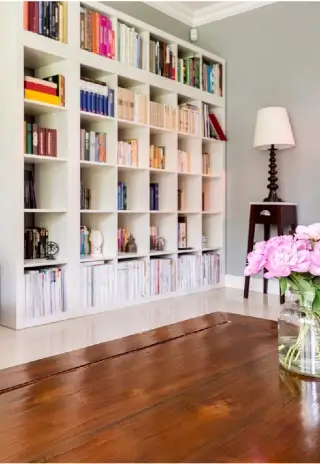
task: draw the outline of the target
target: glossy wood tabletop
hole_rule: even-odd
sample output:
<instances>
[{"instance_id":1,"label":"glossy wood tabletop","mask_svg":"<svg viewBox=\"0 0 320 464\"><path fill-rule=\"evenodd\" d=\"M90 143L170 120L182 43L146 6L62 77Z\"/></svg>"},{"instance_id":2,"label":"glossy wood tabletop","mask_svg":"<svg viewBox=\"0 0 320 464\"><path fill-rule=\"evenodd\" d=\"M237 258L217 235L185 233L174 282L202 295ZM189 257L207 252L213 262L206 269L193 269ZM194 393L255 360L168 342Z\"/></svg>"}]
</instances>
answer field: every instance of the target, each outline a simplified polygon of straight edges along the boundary
<instances>
[{"instance_id":1,"label":"glossy wood tabletop","mask_svg":"<svg viewBox=\"0 0 320 464\"><path fill-rule=\"evenodd\" d=\"M0 371L0 461L5 462L286 462L318 462L320 457L320 383L302 380L279 370L277 359L276 323L259 319L222 313L217 313L112 342L105 343L59 356Z\"/></svg>"}]
</instances>

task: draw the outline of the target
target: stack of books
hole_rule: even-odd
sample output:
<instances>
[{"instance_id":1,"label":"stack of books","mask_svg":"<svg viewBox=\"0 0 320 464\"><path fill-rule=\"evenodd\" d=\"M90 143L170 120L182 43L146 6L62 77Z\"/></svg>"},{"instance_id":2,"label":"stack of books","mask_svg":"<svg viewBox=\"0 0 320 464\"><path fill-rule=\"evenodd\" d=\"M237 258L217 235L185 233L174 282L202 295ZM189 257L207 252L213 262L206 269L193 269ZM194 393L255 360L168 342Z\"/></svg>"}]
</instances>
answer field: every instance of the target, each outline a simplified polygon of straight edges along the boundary
<instances>
[{"instance_id":1,"label":"stack of books","mask_svg":"<svg viewBox=\"0 0 320 464\"><path fill-rule=\"evenodd\" d=\"M118 60L121 62L137 68L143 69L144 59L144 48L143 39L141 35L134 27L130 27L125 24L118 22Z\"/></svg>"},{"instance_id":2,"label":"stack of books","mask_svg":"<svg viewBox=\"0 0 320 464\"><path fill-rule=\"evenodd\" d=\"M31 100L54 105L59 106L65 106L65 77L59 74L57 75L51 76L41 79L36 78L31 76L24 76L24 99Z\"/></svg>"},{"instance_id":3,"label":"stack of books","mask_svg":"<svg viewBox=\"0 0 320 464\"><path fill-rule=\"evenodd\" d=\"M178 82L183 83L196 88L200 89L200 58L192 56L191 57L181 58L178 59L178 67L177 78Z\"/></svg>"},{"instance_id":4,"label":"stack of books","mask_svg":"<svg viewBox=\"0 0 320 464\"><path fill-rule=\"evenodd\" d=\"M80 227L80 255L83 256L90 255L90 242L89 238L90 236L90 230L87 226L83 225L81 226Z\"/></svg>"},{"instance_id":5,"label":"stack of books","mask_svg":"<svg viewBox=\"0 0 320 464\"><path fill-rule=\"evenodd\" d=\"M26 228L24 234L24 259L42 259L46 258L47 254L48 230L44 228Z\"/></svg>"},{"instance_id":6,"label":"stack of books","mask_svg":"<svg viewBox=\"0 0 320 464\"><path fill-rule=\"evenodd\" d=\"M142 94L137 93L129 89L118 87L118 118L121 119L135 122L141 124L147 124L147 96Z\"/></svg>"},{"instance_id":7,"label":"stack of books","mask_svg":"<svg viewBox=\"0 0 320 464\"><path fill-rule=\"evenodd\" d=\"M164 295L176 291L176 260L168 258L162 259L151 259L149 266L149 296Z\"/></svg>"},{"instance_id":8,"label":"stack of books","mask_svg":"<svg viewBox=\"0 0 320 464\"><path fill-rule=\"evenodd\" d=\"M130 234L126 228L119 228L117 234L118 251L119 253L123 253L125 252L125 248Z\"/></svg>"},{"instance_id":9,"label":"stack of books","mask_svg":"<svg viewBox=\"0 0 320 464\"><path fill-rule=\"evenodd\" d=\"M28 120L29 121L24 121L24 153L34 155L57 157L57 130L55 129L44 128L39 126L38 124Z\"/></svg>"},{"instance_id":10,"label":"stack of books","mask_svg":"<svg viewBox=\"0 0 320 464\"><path fill-rule=\"evenodd\" d=\"M211 158L209 153L202 153L202 174L207 175L208 175L212 174L211 165Z\"/></svg>"},{"instance_id":11,"label":"stack of books","mask_svg":"<svg viewBox=\"0 0 320 464\"><path fill-rule=\"evenodd\" d=\"M108 87L104 82L97 80L82 77L80 83L80 107L81 111L97 114L105 116L114 117L114 90Z\"/></svg>"},{"instance_id":12,"label":"stack of books","mask_svg":"<svg viewBox=\"0 0 320 464\"><path fill-rule=\"evenodd\" d=\"M210 64L203 62L202 67L202 86L203 90L221 97L222 95L223 78L222 73L222 64L216 63Z\"/></svg>"},{"instance_id":13,"label":"stack of books","mask_svg":"<svg viewBox=\"0 0 320 464\"><path fill-rule=\"evenodd\" d=\"M166 147L163 146L159 146L151 145L149 151L150 168L159 169L165 169L166 165Z\"/></svg>"},{"instance_id":14,"label":"stack of books","mask_svg":"<svg viewBox=\"0 0 320 464\"><path fill-rule=\"evenodd\" d=\"M203 286L219 284L221 277L221 265L220 254L217 252L210 252L206 253L203 253L201 261L201 285Z\"/></svg>"},{"instance_id":15,"label":"stack of books","mask_svg":"<svg viewBox=\"0 0 320 464\"><path fill-rule=\"evenodd\" d=\"M150 101L150 125L159 127L171 130L176 130L176 109L168 105Z\"/></svg>"},{"instance_id":16,"label":"stack of books","mask_svg":"<svg viewBox=\"0 0 320 464\"><path fill-rule=\"evenodd\" d=\"M181 173L189 173L190 171L190 158L189 153L186 152L181 150L178 150L178 172Z\"/></svg>"},{"instance_id":17,"label":"stack of books","mask_svg":"<svg viewBox=\"0 0 320 464\"><path fill-rule=\"evenodd\" d=\"M171 46L157 40L150 39L149 46L149 66L150 72L157 74L161 76L175 80L176 78L176 57L172 51Z\"/></svg>"},{"instance_id":18,"label":"stack of books","mask_svg":"<svg viewBox=\"0 0 320 464\"><path fill-rule=\"evenodd\" d=\"M185 133L191 135L199 136L200 120L200 109L195 106L185 103L180 105L179 104L178 127L178 132Z\"/></svg>"},{"instance_id":19,"label":"stack of books","mask_svg":"<svg viewBox=\"0 0 320 464\"><path fill-rule=\"evenodd\" d=\"M121 182L118 182L118 210L120 211L127 210L127 185L123 182L119 181Z\"/></svg>"},{"instance_id":20,"label":"stack of books","mask_svg":"<svg viewBox=\"0 0 320 464\"><path fill-rule=\"evenodd\" d=\"M150 210L153 211L158 211L159 209L159 183L150 183Z\"/></svg>"},{"instance_id":21,"label":"stack of books","mask_svg":"<svg viewBox=\"0 0 320 464\"><path fill-rule=\"evenodd\" d=\"M81 6L80 15L80 48L111 59L115 59L115 32L112 26L111 20L107 17L95 11L82 7Z\"/></svg>"},{"instance_id":22,"label":"stack of books","mask_svg":"<svg viewBox=\"0 0 320 464\"><path fill-rule=\"evenodd\" d=\"M138 167L138 140L132 140L128 141L120 141L118 142L117 151L117 161L118 165L123 165L127 166Z\"/></svg>"},{"instance_id":23,"label":"stack of books","mask_svg":"<svg viewBox=\"0 0 320 464\"><path fill-rule=\"evenodd\" d=\"M214 140L226 141L226 136L216 116L213 112L210 112L209 105L207 104L203 104L203 133L204 137L211 138L216 139Z\"/></svg>"},{"instance_id":24,"label":"stack of books","mask_svg":"<svg viewBox=\"0 0 320 464\"><path fill-rule=\"evenodd\" d=\"M118 263L117 270L117 287L116 302L119 306L127 302L138 301L146 296L148 290L146 272L147 265L145 261L135 260L131 260Z\"/></svg>"},{"instance_id":25,"label":"stack of books","mask_svg":"<svg viewBox=\"0 0 320 464\"><path fill-rule=\"evenodd\" d=\"M80 209L83 210L90 210L91 202L91 193L90 189L84 187L83 183L81 181L80 190Z\"/></svg>"},{"instance_id":26,"label":"stack of books","mask_svg":"<svg viewBox=\"0 0 320 464\"><path fill-rule=\"evenodd\" d=\"M82 309L97 308L107 309L113 305L116 292L115 283L115 270L113 265L104 263L104 261L97 261L92 264L82 264L80 269L81 289L81 293L80 300Z\"/></svg>"},{"instance_id":27,"label":"stack of books","mask_svg":"<svg viewBox=\"0 0 320 464\"><path fill-rule=\"evenodd\" d=\"M104 163L107 161L107 134L102 132L88 131L84 129L80 129L80 160L89 161L99 162Z\"/></svg>"},{"instance_id":28,"label":"stack of books","mask_svg":"<svg viewBox=\"0 0 320 464\"><path fill-rule=\"evenodd\" d=\"M25 315L27 319L35 319L66 311L65 273L65 268L50 268L48 269L32 270L25 272L24 276L25 290Z\"/></svg>"},{"instance_id":29,"label":"stack of books","mask_svg":"<svg viewBox=\"0 0 320 464\"><path fill-rule=\"evenodd\" d=\"M24 29L64 43L67 42L67 1L24 1Z\"/></svg>"},{"instance_id":30,"label":"stack of books","mask_svg":"<svg viewBox=\"0 0 320 464\"><path fill-rule=\"evenodd\" d=\"M24 208L27 209L36 209L37 205L36 204L36 200L34 182L34 173L33 168L25 168L24 171Z\"/></svg>"}]
</instances>

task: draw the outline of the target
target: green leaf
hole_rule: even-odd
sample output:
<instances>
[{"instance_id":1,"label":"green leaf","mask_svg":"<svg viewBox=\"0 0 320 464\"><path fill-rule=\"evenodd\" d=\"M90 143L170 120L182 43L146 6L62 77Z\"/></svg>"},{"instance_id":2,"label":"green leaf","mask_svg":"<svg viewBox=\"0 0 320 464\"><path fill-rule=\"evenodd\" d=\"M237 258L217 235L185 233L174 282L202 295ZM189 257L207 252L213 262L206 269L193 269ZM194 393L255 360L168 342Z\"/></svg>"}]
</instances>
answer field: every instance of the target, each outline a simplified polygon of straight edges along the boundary
<instances>
[{"instance_id":1,"label":"green leaf","mask_svg":"<svg viewBox=\"0 0 320 464\"><path fill-rule=\"evenodd\" d=\"M314 290L313 284L309 282L302 277L301 277L298 275L296 275L294 279L294 281L300 292L309 292L313 290Z\"/></svg>"},{"instance_id":2,"label":"green leaf","mask_svg":"<svg viewBox=\"0 0 320 464\"><path fill-rule=\"evenodd\" d=\"M280 280L280 289L281 295L284 295L287 289L287 286L288 282L286 277L281 277Z\"/></svg>"},{"instance_id":3,"label":"green leaf","mask_svg":"<svg viewBox=\"0 0 320 464\"><path fill-rule=\"evenodd\" d=\"M313 309L317 311L320 311L320 290L318 289L317 288L315 295L315 297L313 301L312 308Z\"/></svg>"}]
</instances>

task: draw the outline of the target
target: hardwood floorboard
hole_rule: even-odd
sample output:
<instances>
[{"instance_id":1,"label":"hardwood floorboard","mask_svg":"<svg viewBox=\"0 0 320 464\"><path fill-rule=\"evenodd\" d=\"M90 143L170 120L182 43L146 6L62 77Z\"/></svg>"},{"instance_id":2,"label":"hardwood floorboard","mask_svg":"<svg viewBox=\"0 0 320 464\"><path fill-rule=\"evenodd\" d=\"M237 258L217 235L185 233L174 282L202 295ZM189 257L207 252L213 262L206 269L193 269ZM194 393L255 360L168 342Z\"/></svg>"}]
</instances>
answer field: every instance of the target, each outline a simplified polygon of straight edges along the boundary
<instances>
[{"instance_id":1,"label":"hardwood floorboard","mask_svg":"<svg viewBox=\"0 0 320 464\"><path fill-rule=\"evenodd\" d=\"M277 359L276 324L271 321L220 313L166 327L118 341L108 343L29 364L12 370L13 378L10 383L9 368L0 382L0 386L12 385L0 394L0 462L258 462L313 462L319 454L320 445L307 446L301 407L301 390L284 387L280 379ZM319 422L316 427L309 427L308 433L315 444L319 440ZM312 382L313 394L320 392L319 384ZM28 377L31 384L25 384Z\"/></svg>"}]
</instances>

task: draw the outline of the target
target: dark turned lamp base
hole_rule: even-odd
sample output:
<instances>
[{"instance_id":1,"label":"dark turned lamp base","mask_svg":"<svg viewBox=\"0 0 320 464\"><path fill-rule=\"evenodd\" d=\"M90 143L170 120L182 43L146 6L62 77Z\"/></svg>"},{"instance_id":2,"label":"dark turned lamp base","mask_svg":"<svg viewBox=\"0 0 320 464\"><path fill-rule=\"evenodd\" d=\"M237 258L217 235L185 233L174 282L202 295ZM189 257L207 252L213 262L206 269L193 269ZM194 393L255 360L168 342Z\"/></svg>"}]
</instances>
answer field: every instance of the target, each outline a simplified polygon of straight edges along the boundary
<instances>
[{"instance_id":1,"label":"dark turned lamp base","mask_svg":"<svg viewBox=\"0 0 320 464\"><path fill-rule=\"evenodd\" d=\"M278 179L277 174L276 151L274 145L271 145L270 152L269 165L269 169L268 173L269 175L268 179L269 183L267 186L268 190L269 188L269 193L268 197L263 200L265 202L283 202L283 200L278 197L277 192L279 186L277 184Z\"/></svg>"}]
</instances>

